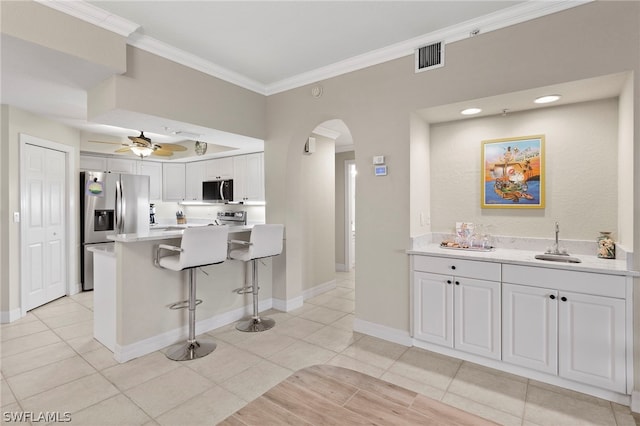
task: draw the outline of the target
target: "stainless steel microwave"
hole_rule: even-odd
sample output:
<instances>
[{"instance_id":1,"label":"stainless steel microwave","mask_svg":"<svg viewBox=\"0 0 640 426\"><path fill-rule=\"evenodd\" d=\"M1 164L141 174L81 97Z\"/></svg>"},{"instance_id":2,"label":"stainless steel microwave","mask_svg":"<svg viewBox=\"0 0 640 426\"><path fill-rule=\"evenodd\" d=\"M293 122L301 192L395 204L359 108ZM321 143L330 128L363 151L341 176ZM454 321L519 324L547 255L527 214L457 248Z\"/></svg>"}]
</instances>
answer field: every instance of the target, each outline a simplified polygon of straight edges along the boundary
<instances>
[{"instance_id":1,"label":"stainless steel microwave","mask_svg":"<svg viewBox=\"0 0 640 426\"><path fill-rule=\"evenodd\" d=\"M202 183L203 189L203 201L211 201L226 202L233 201L233 179L226 180L206 181Z\"/></svg>"}]
</instances>

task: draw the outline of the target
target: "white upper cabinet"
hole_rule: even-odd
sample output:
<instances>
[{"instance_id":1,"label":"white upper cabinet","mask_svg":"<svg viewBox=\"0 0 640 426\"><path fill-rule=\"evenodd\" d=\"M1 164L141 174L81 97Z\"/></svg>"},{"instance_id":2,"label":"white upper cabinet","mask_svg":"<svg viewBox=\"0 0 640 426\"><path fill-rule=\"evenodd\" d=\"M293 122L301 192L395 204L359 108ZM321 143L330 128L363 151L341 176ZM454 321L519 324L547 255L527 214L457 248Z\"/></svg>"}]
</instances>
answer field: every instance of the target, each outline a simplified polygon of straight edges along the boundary
<instances>
[{"instance_id":1,"label":"white upper cabinet","mask_svg":"<svg viewBox=\"0 0 640 426\"><path fill-rule=\"evenodd\" d=\"M162 163L143 160L137 162L138 164L137 174L142 175L146 175L150 177L150 200L162 200L162 186L163 174Z\"/></svg>"},{"instance_id":2,"label":"white upper cabinet","mask_svg":"<svg viewBox=\"0 0 640 426\"><path fill-rule=\"evenodd\" d=\"M137 174L137 164L138 160L117 158L107 158L107 170L112 173L116 173Z\"/></svg>"},{"instance_id":3,"label":"white upper cabinet","mask_svg":"<svg viewBox=\"0 0 640 426\"><path fill-rule=\"evenodd\" d=\"M234 164L233 161L233 157L226 157L205 161L204 178L205 181L219 180L224 179L232 179L234 173L233 168Z\"/></svg>"},{"instance_id":4,"label":"white upper cabinet","mask_svg":"<svg viewBox=\"0 0 640 426\"><path fill-rule=\"evenodd\" d=\"M265 201L264 176L264 153L251 154L233 157L234 179L234 201Z\"/></svg>"},{"instance_id":5,"label":"white upper cabinet","mask_svg":"<svg viewBox=\"0 0 640 426\"><path fill-rule=\"evenodd\" d=\"M104 172L108 171L107 166L107 158L103 157L92 156L84 155L80 155L80 171L95 171Z\"/></svg>"},{"instance_id":6,"label":"white upper cabinet","mask_svg":"<svg viewBox=\"0 0 640 426\"><path fill-rule=\"evenodd\" d=\"M190 201L202 201L202 183L204 180L204 170L206 161L197 161L197 162L186 163L186 172L185 195L185 200Z\"/></svg>"},{"instance_id":7,"label":"white upper cabinet","mask_svg":"<svg viewBox=\"0 0 640 426\"><path fill-rule=\"evenodd\" d=\"M163 194L162 201L184 201L185 197L185 163L163 163L163 181L162 186Z\"/></svg>"}]
</instances>

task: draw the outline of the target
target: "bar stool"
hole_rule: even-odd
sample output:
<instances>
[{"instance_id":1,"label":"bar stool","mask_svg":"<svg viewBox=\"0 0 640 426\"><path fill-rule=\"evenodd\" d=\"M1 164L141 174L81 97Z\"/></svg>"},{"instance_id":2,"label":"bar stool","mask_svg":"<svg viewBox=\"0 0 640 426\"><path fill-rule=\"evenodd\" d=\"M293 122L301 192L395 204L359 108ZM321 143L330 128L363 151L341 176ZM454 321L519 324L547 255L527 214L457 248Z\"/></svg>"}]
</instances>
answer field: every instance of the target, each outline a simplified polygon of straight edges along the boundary
<instances>
[{"instance_id":1,"label":"bar stool","mask_svg":"<svg viewBox=\"0 0 640 426\"><path fill-rule=\"evenodd\" d=\"M188 340L184 343L179 343L172 346L167 350L166 355L169 359L177 361L191 360L203 357L215 350L216 346L214 342L206 340L197 341L195 337L195 320L196 306L203 301L196 299L196 268L203 266L222 263L226 260L228 247L228 226L204 226L206 227L188 228L184 230L180 247L162 244L156 248L155 264L160 267L174 271L180 271L188 269L189 279L188 300L175 303L169 307L173 309L189 308ZM162 250L178 252L178 254L159 257Z\"/></svg>"},{"instance_id":2,"label":"bar stool","mask_svg":"<svg viewBox=\"0 0 640 426\"><path fill-rule=\"evenodd\" d=\"M256 260L281 254L283 247L283 241L284 225L280 224L265 224L261 225L256 225L252 228L249 242L235 240L231 240L231 243L244 245L245 247L237 249L231 250L229 254L229 258L246 262L252 262L252 285L235 290L239 294L253 293L253 314L251 318L240 322L236 324L236 329L246 332L257 332L269 330L275 325L275 320L268 318L260 318L258 310L258 291L259 291L257 266Z\"/></svg>"}]
</instances>

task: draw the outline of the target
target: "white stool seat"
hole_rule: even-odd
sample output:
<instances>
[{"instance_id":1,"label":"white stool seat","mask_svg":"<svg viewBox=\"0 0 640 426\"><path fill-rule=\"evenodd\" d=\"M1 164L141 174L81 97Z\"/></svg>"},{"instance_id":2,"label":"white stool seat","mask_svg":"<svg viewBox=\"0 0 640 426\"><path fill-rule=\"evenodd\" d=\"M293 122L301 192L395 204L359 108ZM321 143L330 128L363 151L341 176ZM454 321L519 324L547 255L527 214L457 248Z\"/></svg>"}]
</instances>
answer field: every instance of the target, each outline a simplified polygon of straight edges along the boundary
<instances>
[{"instance_id":1,"label":"white stool seat","mask_svg":"<svg viewBox=\"0 0 640 426\"><path fill-rule=\"evenodd\" d=\"M171 307L189 307L189 336L187 342L174 345L167 350L166 355L170 359L179 361L196 359L207 355L217 348L215 342L195 340L195 311L197 304L201 302L196 300L196 284L195 269L202 266L223 263L227 257L228 241L228 226L205 226L207 227L188 228L184 230L180 247L161 244L156 248L156 263L159 267L175 271L181 271L187 269L189 273L189 300L177 303ZM179 253L177 254L160 257L160 253L164 250Z\"/></svg>"},{"instance_id":2,"label":"white stool seat","mask_svg":"<svg viewBox=\"0 0 640 426\"><path fill-rule=\"evenodd\" d=\"M256 260L281 254L283 249L284 224L264 224L262 225L255 225L252 229L249 242L232 240L231 243L241 244L243 247L231 250L229 253L229 258L246 262L252 262L252 286L238 289L238 294L253 293L253 314L252 318L241 322L236 325L236 328L241 331L254 332L267 330L271 328L275 325L275 321L271 319L259 317L258 306L258 291L259 291L257 267Z\"/></svg>"}]
</instances>

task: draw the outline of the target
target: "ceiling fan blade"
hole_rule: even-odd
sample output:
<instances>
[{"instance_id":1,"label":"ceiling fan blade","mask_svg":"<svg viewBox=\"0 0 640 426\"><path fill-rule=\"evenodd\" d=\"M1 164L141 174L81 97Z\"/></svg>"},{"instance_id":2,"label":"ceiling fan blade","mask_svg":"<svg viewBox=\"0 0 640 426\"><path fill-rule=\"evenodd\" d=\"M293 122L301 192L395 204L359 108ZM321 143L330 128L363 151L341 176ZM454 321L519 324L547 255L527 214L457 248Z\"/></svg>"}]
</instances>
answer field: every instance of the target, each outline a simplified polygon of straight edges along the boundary
<instances>
[{"instance_id":1,"label":"ceiling fan blade","mask_svg":"<svg viewBox=\"0 0 640 426\"><path fill-rule=\"evenodd\" d=\"M130 151L131 146L127 146L123 148L121 148L115 151L117 153Z\"/></svg>"},{"instance_id":2,"label":"ceiling fan blade","mask_svg":"<svg viewBox=\"0 0 640 426\"><path fill-rule=\"evenodd\" d=\"M186 151L188 147L181 145L166 143L162 143L164 144L155 144L155 147L156 146L160 149L177 152L180 151Z\"/></svg>"},{"instance_id":3,"label":"ceiling fan blade","mask_svg":"<svg viewBox=\"0 0 640 426\"><path fill-rule=\"evenodd\" d=\"M155 149L152 153L152 155L161 156L172 156L174 152L160 148L157 149Z\"/></svg>"}]
</instances>

